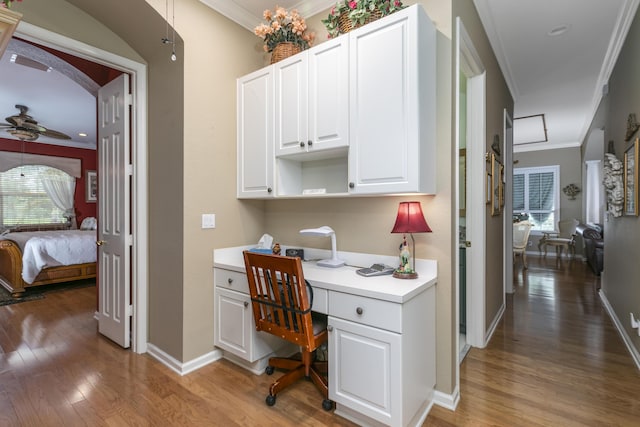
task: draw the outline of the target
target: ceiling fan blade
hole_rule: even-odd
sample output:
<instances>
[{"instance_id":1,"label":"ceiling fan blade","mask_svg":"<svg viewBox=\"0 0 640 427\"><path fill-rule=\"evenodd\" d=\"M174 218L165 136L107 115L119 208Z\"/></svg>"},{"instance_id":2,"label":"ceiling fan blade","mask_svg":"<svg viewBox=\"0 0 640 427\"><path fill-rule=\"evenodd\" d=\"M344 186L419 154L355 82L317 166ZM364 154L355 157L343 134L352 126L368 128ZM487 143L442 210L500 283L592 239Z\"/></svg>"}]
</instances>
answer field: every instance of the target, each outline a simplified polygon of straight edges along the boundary
<instances>
[{"instance_id":1,"label":"ceiling fan blade","mask_svg":"<svg viewBox=\"0 0 640 427\"><path fill-rule=\"evenodd\" d=\"M0 128L13 127L14 127L16 126L8 123L0 123Z\"/></svg>"},{"instance_id":2,"label":"ceiling fan blade","mask_svg":"<svg viewBox=\"0 0 640 427\"><path fill-rule=\"evenodd\" d=\"M64 139L66 140L71 139L71 137L61 132L49 129L46 129L42 132L40 132L41 135L52 138L60 139Z\"/></svg>"},{"instance_id":3,"label":"ceiling fan blade","mask_svg":"<svg viewBox=\"0 0 640 427\"><path fill-rule=\"evenodd\" d=\"M30 122L22 122L21 124L16 127L18 128L22 128L40 133L46 132L47 130L46 128Z\"/></svg>"},{"instance_id":4,"label":"ceiling fan blade","mask_svg":"<svg viewBox=\"0 0 640 427\"><path fill-rule=\"evenodd\" d=\"M18 116L9 116L11 117L6 117L5 120L9 123L14 126L16 126L18 125L18 121L17 123L16 118Z\"/></svg>"}]
</instances>

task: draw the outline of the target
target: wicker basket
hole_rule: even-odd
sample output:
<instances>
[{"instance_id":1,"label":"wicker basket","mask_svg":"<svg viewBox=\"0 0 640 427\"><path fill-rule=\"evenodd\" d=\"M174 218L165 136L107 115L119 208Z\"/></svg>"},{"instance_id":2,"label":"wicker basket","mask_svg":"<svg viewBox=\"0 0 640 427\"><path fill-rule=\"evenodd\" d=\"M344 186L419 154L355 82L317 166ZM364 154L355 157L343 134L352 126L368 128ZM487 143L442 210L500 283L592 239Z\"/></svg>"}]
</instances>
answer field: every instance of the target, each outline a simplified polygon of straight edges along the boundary
<instances>
[{"instance_id":1,"label":"wicker basket","mask_svg":"<svg viewBox=\"0 0 640 427\"><path fill-rule=\"evenodd\" d=\"M339 16L338 21L338 26L340 34L345 34L354 29L367 24L376 20L382 17L382 13L377 9L374 9L370 14L365 20L365 22L361 24L359 23L354 24L349 18L348 13L344 13Z\"/></svg>"},{"instance_id":2,"label":"wicker basket","mask_svg":"<svg viewBox=\"0 0 640 427\"><path fill-rule=\"evenodd\" d=\"M291 42L281 42L273 49L271 59L271 65L281 60L298 53L302 50L300 46L295 44Z\"/></svg>"}]
</instances>

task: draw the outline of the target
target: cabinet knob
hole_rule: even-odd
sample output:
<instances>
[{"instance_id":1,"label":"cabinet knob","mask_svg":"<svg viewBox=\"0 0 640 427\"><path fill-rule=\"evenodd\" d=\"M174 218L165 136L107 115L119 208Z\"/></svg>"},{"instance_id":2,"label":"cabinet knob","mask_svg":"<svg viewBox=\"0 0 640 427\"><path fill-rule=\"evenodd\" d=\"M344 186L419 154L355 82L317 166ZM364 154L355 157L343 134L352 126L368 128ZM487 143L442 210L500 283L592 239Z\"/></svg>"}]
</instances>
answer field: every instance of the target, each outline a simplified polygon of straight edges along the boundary
<instances>
[{"instance_id":1,"label":"cabinet knob","mask_svg":"<svg viewBox=\"0 0 640 427\"><path fill-rule=\"evenodd\" d=\"M300 141L300 147L304 148L305 147L305 143L304 141Z\"/></svg>"},{"instance_id":2,"label":"cabinet knob","mask_svg":"<svg viewBox=\"0 0 640 427\"><path fill-rule=\"evenodd\" d=\"M354 182L349 182L348 187L349 185L350 190L351 189L355 188L355 186Z\"/></svg>"},{"instance_id":3,"label":"cabinet knob","mask_svg":"<svg viewBox=\"0 0 640 427\"><path fill-rule=\"evenodd\" d=\"M310 139L307 143L308 146L312 146L313 145L313 141L311 140Z\"/></svg>"},{"instance_id":4,"label":"cabinet knob","mask_svg":"<svg viewBox=\"0 0 640 427\"><path fill-rule=\"evenodd\" d=\"M228 278L228 280L227 280L229 285L231 285L233 283L233 279L232 278Z\"/></svg>"},{"instance_id":5,"label":"cabinet knob","mask_svg":"<svg viewBox=\"0 0 640 427\"><path fill-rule=\"evenodd\" d=\"M331 332L332 332L334 328L333 327L332 325L328 325L327 328L328 331Z\"/></svg>"},{"instance_id":6,"label":"cabinet knob","mask_svg":"<svg viewBox=\"0 0 640 427\"><path fill-rule=\"evenodd\" d=\"M273 191L271 187L268 187L267 190L268 193L271 193Z\"/></svg>"},{"instance_id":7,"label":"cabinet knob","mask_svg":"<svg viewBox=\"0 0 640 427\"><path fill-rule=\"evenodd\" d=\"M249 303L246 301L245 300L244 305L245 308L248 307Z\"/></svg>"},{"instance_id":8,"label":"cabinet knob","mask_svg":"<svg viewBox=\"0 0 640 427\"><path fill-rule=\"evenodd\" d=\"M364 310L362 309L364 308L358 307L356 308L356 312L358 315L362 315Z\"/></svg>"}]
</instances>

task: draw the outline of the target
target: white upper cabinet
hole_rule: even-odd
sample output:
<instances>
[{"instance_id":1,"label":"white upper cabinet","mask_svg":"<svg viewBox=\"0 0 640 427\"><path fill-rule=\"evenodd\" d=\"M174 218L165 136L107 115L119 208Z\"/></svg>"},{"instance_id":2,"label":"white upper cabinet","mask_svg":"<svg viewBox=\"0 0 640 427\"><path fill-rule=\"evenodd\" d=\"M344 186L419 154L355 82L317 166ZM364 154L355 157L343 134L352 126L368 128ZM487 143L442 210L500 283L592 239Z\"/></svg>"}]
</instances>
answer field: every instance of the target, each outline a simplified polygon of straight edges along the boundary
<instances>
[{"instance_id":1,"label":"white upper cabinet","mask_svg":"<svg viewBox=\"0 0 640 427\"><path fill-rule=\"evenodd\" d=\"M435 82L436 62L435 28L420 6L414 6L393 14L350 33L350 128L349 183L350 192L354 194L397 193L435 193L436 101Z\"/></svg>"},{"instance_id":2,"label":"white upper cabinet","mask_svg":"<svg viewBox=\"0 0 640 427\"><path fill-rule=\"evenodd\" d=\"M265 68L238 79L237 84L237 157L238 161L237 198L261 198L273 196L274 166L273 139L273 73L271 68Z\"/></svg>"},{"instance_id":3,"label":"white upper cabinet","mask_svg":"<svg viewBox=\"0 0 640 427\"><path fill-rule=\"evenodd\" d=\"M414 5L295 55L238 80L238 197L257 198L282 197L315 197L411 193L434 194L436 190L436 57L435 28L420 5Z\"/></svg>"},{"instance_id":4,"label":"white upper cabinet","mask_svg":"<svg viewBox=\"0 0 640 427\"><path fill-rule=\"evenodd\" d=\"M276 156L286 156L295 155L348 146L348 38L337 38L274 64L275 82Z\"/></svg>"}]
</instances>

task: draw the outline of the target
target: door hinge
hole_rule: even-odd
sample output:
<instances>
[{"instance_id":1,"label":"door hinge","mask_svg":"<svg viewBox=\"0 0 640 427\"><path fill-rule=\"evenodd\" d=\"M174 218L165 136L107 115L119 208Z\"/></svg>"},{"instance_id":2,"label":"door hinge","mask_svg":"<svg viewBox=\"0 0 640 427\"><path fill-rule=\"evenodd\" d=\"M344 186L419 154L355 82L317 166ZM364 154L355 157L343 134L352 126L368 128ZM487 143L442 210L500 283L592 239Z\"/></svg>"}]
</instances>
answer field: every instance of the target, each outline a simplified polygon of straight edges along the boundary
<instances>
[{"instance_id":1,"label":"door hinge","mask_svg":"<svg viewBox=\"0 0 640 427\"><path fill-rule=\"evenodd\" d=\"M130 164L125 167L125 171L127 175L132 176L133 174L133 166L134 165Z\"/></svg>"},{"instance_id":2,"label":"door hinge","mask_svg":"<svg viewBox=\"0 0 640 427\"><path fill-rule=\"evenodd\" d=\"M133 234L132 236L131 234L126 237L126 244L129 246L133 246Z\"/></svg>"},{"instance_id":3,"label":"door hinge","mask_svg":"<svg viewBox=\"0 0 640 427\"><path fill-rule=\"evenodd\" d=\"M128 304L126 312L127 311L126 315L129 317L133 316L133 305L129 305Z\"/></svg>"},{"instance_id":4,"label":"door hinge","mask_svg":"<svg viewBox=\"0 0 640 427\"><path fill-rule=\"evenodd\" d=\"M127 104L128 105L133 105L133 94L128 94L125 96L125 100Z\"/></svg>"}]
</instances>

